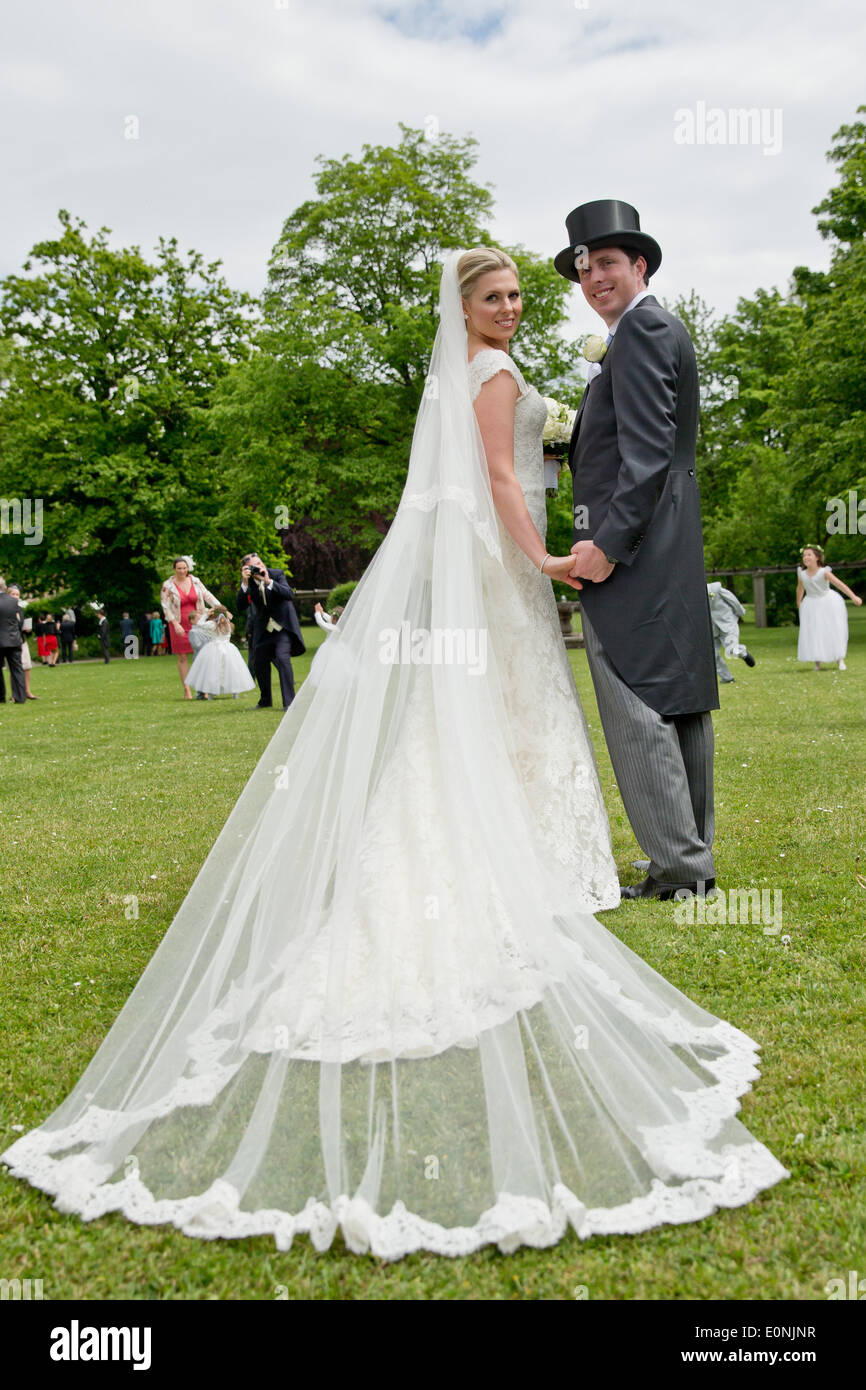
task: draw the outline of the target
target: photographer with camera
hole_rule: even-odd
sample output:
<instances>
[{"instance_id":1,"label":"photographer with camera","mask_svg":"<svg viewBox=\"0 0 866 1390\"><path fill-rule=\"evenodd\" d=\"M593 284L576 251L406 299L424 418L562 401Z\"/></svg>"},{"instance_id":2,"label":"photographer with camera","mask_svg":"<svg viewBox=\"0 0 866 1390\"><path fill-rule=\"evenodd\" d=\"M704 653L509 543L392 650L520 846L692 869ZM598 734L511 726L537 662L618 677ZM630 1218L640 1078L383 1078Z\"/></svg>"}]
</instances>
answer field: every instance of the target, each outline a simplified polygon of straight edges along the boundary
<instances>
[{"instance_id":1,"label":"photographer with camera","mask_svg":"<svg viewBox=\"0 0 866 1390\"><path fill-rule=\"evenodd\" d=\"M306 650L293 600L293 593L281 569L266 567L258 555L252 552L242 558L241 583L237 598L237 612L246 615L251 609L254 673L261 693L257 708L272 707L271 678L271 662L276 666L279 676L284 711L293 702L295 692L291 656L301 655Z\"/></svg>"}]
</instances>

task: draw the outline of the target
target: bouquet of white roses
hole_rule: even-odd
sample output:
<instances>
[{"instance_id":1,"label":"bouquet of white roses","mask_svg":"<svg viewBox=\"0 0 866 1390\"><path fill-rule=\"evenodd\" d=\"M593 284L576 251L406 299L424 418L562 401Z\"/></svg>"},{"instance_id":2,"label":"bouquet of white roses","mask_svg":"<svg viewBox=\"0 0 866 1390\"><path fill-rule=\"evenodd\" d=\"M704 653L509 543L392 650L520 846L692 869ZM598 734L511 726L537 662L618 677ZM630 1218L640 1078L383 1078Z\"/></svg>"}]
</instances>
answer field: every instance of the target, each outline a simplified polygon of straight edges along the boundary
<instances>
[{"instance_id":1,"label":"bouquet of white roses","mask_svg":"<svg viewBox=\"0 0 866 1390\"><path fill-rule=\"evenodd\" d=\"M576 413L575 410L549 397L543 397L549 413L544 426L542 437L544 455L545 483L548 496L555 496L562 462L567 452Z\"/></svg>"},{"instance_id":2,"label":"bouquet of white roses","mask_svg":"<svg viewBox=\"0 0 866 1390\"><path fill-rule=\"evenodd\" d=\"M567 446L570 440L576 411L550 397L543 397L549 413L543 431L542 439L546 452L560 453L564 451L559 446ZM553 446L548 450L547 445Z\"/></svg>"}]
</instances>

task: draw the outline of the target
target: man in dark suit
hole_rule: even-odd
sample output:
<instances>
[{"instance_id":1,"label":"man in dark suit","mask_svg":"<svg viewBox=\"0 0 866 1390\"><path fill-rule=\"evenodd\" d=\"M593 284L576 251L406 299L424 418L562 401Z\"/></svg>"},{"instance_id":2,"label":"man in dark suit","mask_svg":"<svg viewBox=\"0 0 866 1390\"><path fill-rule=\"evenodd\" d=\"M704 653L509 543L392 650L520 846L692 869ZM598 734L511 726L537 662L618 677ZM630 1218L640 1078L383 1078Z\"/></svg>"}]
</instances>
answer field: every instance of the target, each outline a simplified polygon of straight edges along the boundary
<instances>
[{"instance_id":1,"label":"man in dark suit","mask_svg":"<svg viewBox=\"0 0 866 1390\"><path fill-rule=\"evenodd\" d=\"M295 692L291 656L301 654L306 650L293 600L293 593L282 570L265 566L256 553L250 553L242 559L241 583L237 598L237 612L245 616L252 609L253 656L255 675L261 693L257 708L272 707L271 678L271 663L277 666L284 710L293 702Z\"/></svg>"},{"instance_id":2,"label":"man in dark suit","mask_svg":"<svg viewBox=\"0 0 866 1390\"><path fill-rule=\"evenodd\" d=\"M145 612L140 615L138 622L139 640L139 649L142 656L145 657L152 655L153 647L150 624L151 616L149 612Z\"/></svg>"},{"instance_id":3,"label":"man in dark suit","mask_svg":"<svg viewBox=\"0 0 866 1390\"><path fill-rule=\"evenodd\" d=\"M648 874L641 883L623 888L623 897L669 898L686 889L703 894L714 885L713 734L710 710L719 707L705 571L695 452L699 406L698 379L693 345L683 324L660 306L646 286L662 260L659 245L641 229L636 209L617 200L601 200L577 207L566 220L571 243L554 262L562 275L580 284L587 302L604 320L609 331L600 369L589 381L575 421L569 457L573 478L575 519L573 575L583 580L581 604L585 644L611 761L635 837L649 856Z\"/></svg>"},{"instance_id":4,"label":"man in dark suit","mask_svg":"<svg viewBox=\"0 0 866 1390\"><path fill-rule=\"evenodd\" d=\"M0 669L4 663L9 667L12 697L15 703L26 703L26 689L21 657L21 648L23 640L23 630L18 591L0 593ZM0 702L6 702L5 683L0 673Z\"/></svg>"},{"instance_id":5,"label":"man in dark suit","mask_svg":"<svg viewBox=\"0 0 866 1390\"><path fill-rule=\"evenodd\" d=\"M103 610L100 614L97 625L97 634L105 665L110 663L110 629L106 614Z\"/></svg>"}]
</instances>

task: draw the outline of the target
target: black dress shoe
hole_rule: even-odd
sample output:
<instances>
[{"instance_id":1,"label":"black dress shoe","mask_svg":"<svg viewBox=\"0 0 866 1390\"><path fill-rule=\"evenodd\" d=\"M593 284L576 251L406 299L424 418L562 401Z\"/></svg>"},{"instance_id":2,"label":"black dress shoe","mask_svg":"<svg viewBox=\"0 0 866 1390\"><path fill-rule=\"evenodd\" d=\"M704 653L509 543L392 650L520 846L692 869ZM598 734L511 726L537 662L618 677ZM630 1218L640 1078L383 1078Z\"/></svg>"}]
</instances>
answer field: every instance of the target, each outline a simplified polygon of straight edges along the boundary
<instances>
[{"instance_id":1,"label":"black dress shoe","mask_svg":"<svg viewBox=\"0 0 866 1390\"><path fill-rule=\"evenodd\" d=\"M272 702L267 703L260 701L253 707L259 709L266 708L273 708Z\"/></svg>"},{"instance_id":2,"label":"black dress shoe","mask_svg":"<svg viewBox=\"0 0 866 1390\"><path fill-rule=\"evenodd\" d=\"M669 883L657 880L649 875L636 885L621 886L621 899L654 898L664 902L679 895L693 894L699 896L704 896L715 887L715 879L711 878L705 881L686 883Z\"/></svg>"},{"instance_id":3,"label":"black dress shoe","mask_svg":"<svg viewBox=\"0 0 866 1390\"><path fill-rule=\"evenodd\" d=\"M748 651L743 658L746 665L753 668L756 664L756 660Z\"/></svg>"}]
</instances>

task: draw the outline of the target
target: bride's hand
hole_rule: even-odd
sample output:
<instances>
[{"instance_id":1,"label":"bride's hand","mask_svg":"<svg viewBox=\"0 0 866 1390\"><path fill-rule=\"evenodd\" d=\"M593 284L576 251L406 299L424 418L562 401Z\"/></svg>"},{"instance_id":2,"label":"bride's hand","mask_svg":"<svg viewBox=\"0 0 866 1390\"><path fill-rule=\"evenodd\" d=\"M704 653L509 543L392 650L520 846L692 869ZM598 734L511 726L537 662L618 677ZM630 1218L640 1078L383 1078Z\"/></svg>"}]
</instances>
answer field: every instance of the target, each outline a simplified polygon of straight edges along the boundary
<instances>
[{"instance_id":1,"label":"bride's hand","mask_svg":"<svg viewBox=\"0 0 866 1390\"><path fill-rule=\"evenodd\" d=\"M583 586L580 580L570 574L575 562L573 554L565 556L552 556L544 562L543 573L551 579L565 583L579 591Z\"/></svg>"}]
</instances>

